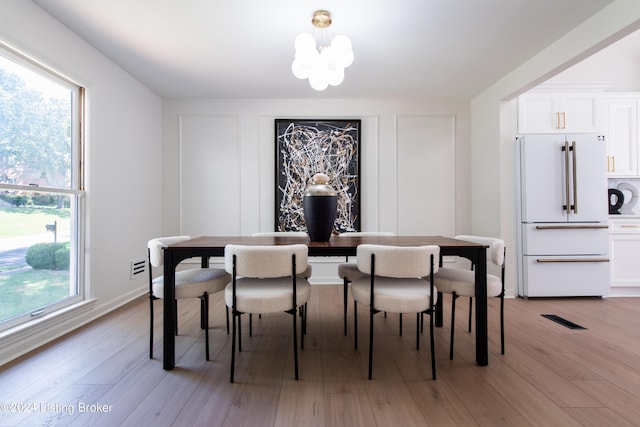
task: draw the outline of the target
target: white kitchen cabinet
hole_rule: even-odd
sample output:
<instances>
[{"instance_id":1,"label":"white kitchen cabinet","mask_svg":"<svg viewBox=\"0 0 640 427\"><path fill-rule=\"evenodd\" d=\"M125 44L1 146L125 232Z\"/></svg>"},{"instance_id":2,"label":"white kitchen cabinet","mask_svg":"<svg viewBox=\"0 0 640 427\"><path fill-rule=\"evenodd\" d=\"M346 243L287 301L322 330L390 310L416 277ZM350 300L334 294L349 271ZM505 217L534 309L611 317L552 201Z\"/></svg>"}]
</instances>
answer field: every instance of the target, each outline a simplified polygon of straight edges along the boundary
<instances>
[{"instance_id":1,"label":"white kitchen cabinet","mask_svg":"<svg viewBox=\"0 0 640 427\"><path fill-rule=\"evenodd\" d=\"M609 241L610 277L611 295L638 295L640 292L640 219L616 219L610 220Z\"/></svg>"},{"instance_id":2,"label":"white kitchen cabinet","mask_svg":"<svg viewBox=\"0 0 640 427\"><path fill-rule=\"evenodd\" d=\"M601 133L600 116L600 104L601 94L596 92L584 93L552 93L544 92L529 92L520 96L518 100L518 132L522 134L567 133Z\"/></svg>"},{"instance_id":3,"label":"white kitchen cabinet","mask_svg":"<svg viewBox=\"0 0 640 427\"><path fill-rule=\"evenodd\" d=\"M632 176L638 176L638 105L640 101L640 94L631 94L627 95L617 94L614 98L608 96L604 98L605 109L604 124L607 146L607 169L609 177Z\"/></svg>"}]
</instances>

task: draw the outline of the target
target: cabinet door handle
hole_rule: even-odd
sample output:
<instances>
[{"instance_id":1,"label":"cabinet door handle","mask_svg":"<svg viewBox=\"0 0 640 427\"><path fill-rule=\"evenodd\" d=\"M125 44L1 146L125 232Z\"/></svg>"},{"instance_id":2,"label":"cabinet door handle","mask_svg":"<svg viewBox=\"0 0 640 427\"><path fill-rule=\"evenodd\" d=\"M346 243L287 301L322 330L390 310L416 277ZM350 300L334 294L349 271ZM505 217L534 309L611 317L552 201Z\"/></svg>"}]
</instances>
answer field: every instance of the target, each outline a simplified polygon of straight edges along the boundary
<instances>
[{"instance_id":1,"label":"cabinet door handle","mask_svg":"<svg viewBox=\"0 0 640 427\"><path fill-rule=\"evenodd\" d=\"M557 112L556 115L556 129L560 129L560 112Z\"/></svg>"},{"instance_id":2,"label":"cabinet door handle","mask_svg":"<svg viewBox=\"0 0 640 427\"><path fill-rule=\"evenodd\" d=\"M563 124L562 129L566 129L566 112L562 112L561 115L562 113L563 120Z\"/></svg>"},{"instance_id":3,"label":"cabinet door handle","mask_svg":"<svg viewBox=\"0 0 640 427\"><path fill-rule=\"evenodd\" d=\"M620 225L620 228L640 228L640 225Z\"/></svg>"}]
</instances>

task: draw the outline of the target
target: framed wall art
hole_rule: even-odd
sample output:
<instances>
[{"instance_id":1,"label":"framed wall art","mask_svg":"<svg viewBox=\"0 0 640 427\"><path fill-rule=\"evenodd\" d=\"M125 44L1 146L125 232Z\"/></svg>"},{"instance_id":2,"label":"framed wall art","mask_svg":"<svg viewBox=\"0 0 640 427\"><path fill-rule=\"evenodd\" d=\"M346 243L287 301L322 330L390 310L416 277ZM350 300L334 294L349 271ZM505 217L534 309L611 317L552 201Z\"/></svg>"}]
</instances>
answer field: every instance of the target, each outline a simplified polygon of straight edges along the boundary
<instances>
[{"instance_id":1,"label":"framed wall art","mask_svg":"<svg viewBox=\"0 0 640 427\"><path fill-rule=\"evenodd\" d=\"M361 120L319 120L275 119L276 164L275 191L275 231L306 231L303 208L304 192L315 173L323 173L329 176L331 186L336 190L338 204L334 232L360 231L360 136Z\"/></svg>"}]
</instances>

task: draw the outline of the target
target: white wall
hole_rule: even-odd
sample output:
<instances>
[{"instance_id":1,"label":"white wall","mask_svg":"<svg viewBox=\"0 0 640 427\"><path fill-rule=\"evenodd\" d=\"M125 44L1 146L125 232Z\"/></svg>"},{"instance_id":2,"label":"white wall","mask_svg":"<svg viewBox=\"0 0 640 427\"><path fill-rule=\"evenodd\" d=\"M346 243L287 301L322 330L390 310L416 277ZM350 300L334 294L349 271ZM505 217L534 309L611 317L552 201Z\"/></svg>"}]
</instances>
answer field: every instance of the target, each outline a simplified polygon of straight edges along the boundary
<instances>
[{"instance_id":1,"label":"white wall","mask_svg":"<svg viewBox=\"0 0 640 427\"><path fill-rule=\"evenodd\" d=\"M640 28L640 3L636 0L617 0L515 70L507 75L473 99L471 103L472 126L471 131L472 170L471 174L472 196L472 230L473 234L502 235L511 250L507 253L507 291L512 294L516 288L516 208L514 128L513 107L509 100L585 59L601 49Z\"/></svg>"},{"instance_id":2,"label":"white wall","mask_svg":"<svg viewBox=\"0 0 640 427\"><path fill-rule=\"evenodd\" d=\"M165 100L163 125L164 179L164 231L171 233L186 232L190 234L210 233L223 234L249 234L256 231L272 231L274 226L274 157L275 153L274 118L353 118L362 120L361 152L362 230L386 230L405 234L410 231L417 234L444 234L467 231L470 224L468 205L468 137L469 121L468 104L424 101L370 100L297 100ZM198 185L193 179L185 189L179 183L188 173L184 170L199 162L197 158L187 164L181 163L180 156L194 156L184 145L187 140L199 146L209 166L223 171L223 177L215 182L205 182L212 172L204 174ZM197 185L203 199L198 205L211 214L210 223L194 230L185 218L195 214L180 211L187 190ZM418 152L419 146L428 147L412 166L403 165L409 152ZM449 153L435 148L435 141L447 140L443 133L450 135ZM451 156L450 164L427 157L430 151L435 156ZM424 179L438 166L443 171L433 179ZM413 226L410 230L398 218L405 219L411 214ZM431 197L435 202L430 204L418 203ZM418 209L424 209L422 217L417 214ZM218 156L230 159L223 162ZM213 134L217 126L220 134ZM199 129L200 135L192 129Z\"/></svg>"},{"instance_id":3,"label":"white wall","mask_svg":"<svg viewBox=\"0 0 640 427\"><path fill-rule=\"evenodd\" d=\"M275 137L274 118L361 119L361 177L361 229L368 231L391 231L398 234L451 235L468 231L470 224L468 197L469 180L468 107L467 103L384 100L316 100L310 99L198 100L165 100L163 108L163 171L164 175L163 228L167 234L212 235L248 235L256 231L274 231L275 191ZM313 283L333 283L339 281L334 260L314 260Z\"/></svg>"},{"instance_id":4,"label":"white wall","mask_svg":"<svg viewBox=\"0 0 640 427\"><path fill-rule=\"evenodd\" d=\"M566 83L579 83L604 82L608 84L606 91L611 92L631 92L640 91L640 31L636 31L559 74L551 78L548 82L557 84Z\"/></svg>"},{"instance_id":5,"label":"white wall","mask_svg":"<svg viewBox=\"0 0 640 427\"><path fill-rule=\"evenodd\" d=\"M87 88L88 97L87 174L87 206L90 220L86 229L86 284L95 303L78 312L64 316L48 329L37 323L19 334L0 336L0 364L46 342L111 310L143 292L146 288L146 276L132 281L129 277L129 262L135 258L146 258L146 241L161 232L161 100L65 27L30 2L21 0L3 0L0 4L0 39L42 61Z\"/></svg>"}]
</instances>

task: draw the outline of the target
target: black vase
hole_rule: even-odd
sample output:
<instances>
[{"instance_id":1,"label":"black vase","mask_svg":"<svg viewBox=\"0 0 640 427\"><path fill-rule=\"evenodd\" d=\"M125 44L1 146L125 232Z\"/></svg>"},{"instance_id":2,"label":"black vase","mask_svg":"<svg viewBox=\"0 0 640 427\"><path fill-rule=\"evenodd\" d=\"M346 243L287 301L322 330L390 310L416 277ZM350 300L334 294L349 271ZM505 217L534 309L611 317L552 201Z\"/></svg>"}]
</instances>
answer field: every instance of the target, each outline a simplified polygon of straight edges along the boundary
<instances>
[{"instance_id":1,"label":"black vase","mask_svg":"<svg viewBox=\"0 0 640 427\"><path fill-rule=\"evenodd\" d=\"M323 174L316 174L313 178L313 184L306 189L303 199L303 207L305 220L308 233L311 241L328 241L332 233L337 213L337 196L335 191L332 187L328 185L328 177Z\"/></svg>"}]
</instances>

